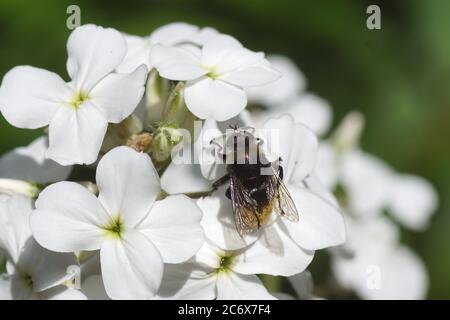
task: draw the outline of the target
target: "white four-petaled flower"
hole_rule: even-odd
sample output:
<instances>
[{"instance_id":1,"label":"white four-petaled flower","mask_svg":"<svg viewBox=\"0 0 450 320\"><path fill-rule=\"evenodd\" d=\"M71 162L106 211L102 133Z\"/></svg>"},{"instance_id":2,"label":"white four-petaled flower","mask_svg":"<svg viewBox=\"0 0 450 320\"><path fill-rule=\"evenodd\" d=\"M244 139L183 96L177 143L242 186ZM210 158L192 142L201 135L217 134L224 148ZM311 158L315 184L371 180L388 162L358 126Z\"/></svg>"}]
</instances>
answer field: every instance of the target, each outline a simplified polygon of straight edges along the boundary
<instances>
[{"instance_id":1,"label":"white four-petaled flower","mask_svg":"<svg viewBox=\"0 0 450 320\"><path fill-rule=\"evenodd\" d=\"M70 267L77 268L77 261L74 253L60 253L52 252L41 247L32 236L29 226L29 218L33 208L32 199L19 195L0 198L0 250L6 254L7 260L7 273L0 276L0 300L49 299L59 299L63 300L82 299L87 299L81 292L65 285L66 281L70 281L74 275L68 271Z\"/></svg>"},{"instance_id":2,"label":"white four-petaled flower","mask_svg":"<svg viewBox=\"0 0 450 320\"><path fill-rule=\"evenodd\" d=\"M247 103L247 97L244 88L266 84L277 79L280 75L264 57L263 52L254 52L244 48L240 42L228 35L218 34L210 38L203 46L199 52L183 48L160 45L154 45L150 52L150 64L156 68L161 76L170 80L187 81L185 91L185 102L190 111L196 116L202 119L211 118L218 121L225 121L239 114L245 107Z\"/></svg>"},{"instance_id":3,"label":"white four-petaled flower","mask_svg":"<svg viewBox=\"0 0 450 320\"><path fill-rule=\"evenodd\" d=\"M160 27L154 30L149 36L143 37L125 34L124 35L127 45L127 53L121 64L117 67L117 71L126 73L131 72L142 64L146 64L149 70L153 67L149 62L149 56L151 48L156 44L160 44L170 46L187 46L194 45L199 46L206 42L210 37L218 33L215 29L208 27L200 29L196 26L191 24L180 22L175 22Z\"/></svg>"},{"instance_id":4,"label":"white four-petaled flower","mask_svg":"<svg viewBox=\"0 0 450 320\"><path fill-rule=\"evenodd\" d=\"M163 263L179 263L187 260L195 254L203 243L203 231L200 225L201 212L193 200L181 195L156 201L160 190L159 177L148 155L139 153L128 147L117 147L105 155L98 164L96 179L99 191L98 198L80 185L70 182L59 182L48 187L42 191L36 203L36 209L31 216L31 227L36 240L43 246L53 251L66 252L100 250L101 270L106 291L111 298L120 299L147 299L153 297L160 285L163 272Z\"/></svg>"},{"instance_id":5,"label":"white four-petaled flower","mask_svg":"<svg viewBox=\"0 0 450 320\"><path fill-rule=\"evenodd\" d=\"M68 55L67 68L71 81L66 82L55 73L29 66L19 66L12 69L4 76L0 92L0 108L7 121L16 127L34 129L49 125L49 148L46 156L63 165L76 164L89 164L96 161L109 122L114 123L120 122L133 112L143 95L147 70L146 66L141 66L128 75L113 72L122 61L126 53L126 44L122 35L117 30L90 25L85 25L74 29L67 42Z\"/></svg>"}]
</instances>

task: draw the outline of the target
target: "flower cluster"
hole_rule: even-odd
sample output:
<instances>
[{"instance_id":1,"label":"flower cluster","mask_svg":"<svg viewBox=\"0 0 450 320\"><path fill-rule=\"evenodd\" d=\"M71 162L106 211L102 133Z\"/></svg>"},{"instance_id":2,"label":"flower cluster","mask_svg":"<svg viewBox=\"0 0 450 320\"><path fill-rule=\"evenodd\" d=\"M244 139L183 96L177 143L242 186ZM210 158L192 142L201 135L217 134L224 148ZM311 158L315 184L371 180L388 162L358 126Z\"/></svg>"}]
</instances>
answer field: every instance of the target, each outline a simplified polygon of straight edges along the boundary
<instances>
[{"instance_id":1,"label":"flower cluster","mask_svg":"<svg viewBox=\"0 0 450 320\"><path fill-rule=\"evenodd\" d=\"M45 127L45 134L27 146L14 149L0 158L0 271L0 299L275 299L293 298L285 293L269 291L264 281L264 275L287 277L300 299L314 299L311 276L307 269L317 250L331 248L334 275L343 287L353 289L364 298L402 298L405 290L414 299L424 295L426 284L425 271L417 257L399 242L395 225L381 214L386 208L402 224L413 229L423 228L437 201L434 190L420 178L397 174L381 162L357 149L357 137L361 128L359 121L346 121L330 138L320 141L331 125L331 107L324 99L305 91L306 80L290 59L247 49L236 39L209 27L200 28L186 23L173 23L159 28L144 38L93 25L77 27L67 40L69 82L52 72L29 66L17 66L4 75L0 90L0 110L9 123L20 128L34 129ZM237 227L238 219L250 211L238 213L239 202L230 185L220 186L216 181L230 174L230 166L222 161L220 137L227 145L230 125L232 133L249 131L272 164L282 165L268 179L287 196L299 219L287 219L280 196L266 199L253 189L245 191L255 209L257 227L245 233ZM364 287L366 266L370 264L378 266L385 275L376 294ZM254 178L245 175L243 184ZM275 133L275 142L268 133Z\"/></svg>"}]
</instances>

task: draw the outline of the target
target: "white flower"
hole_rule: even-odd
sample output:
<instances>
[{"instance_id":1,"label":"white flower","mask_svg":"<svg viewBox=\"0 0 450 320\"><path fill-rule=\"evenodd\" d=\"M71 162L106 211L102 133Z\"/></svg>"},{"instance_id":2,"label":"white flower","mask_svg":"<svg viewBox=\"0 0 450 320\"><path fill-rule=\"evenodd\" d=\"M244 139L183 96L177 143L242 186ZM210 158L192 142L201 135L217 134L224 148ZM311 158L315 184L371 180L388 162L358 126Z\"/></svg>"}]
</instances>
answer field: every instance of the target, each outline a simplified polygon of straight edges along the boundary
<instances>
[{"instance_id":1,"label":"white flower","mask_svg":"<svg viewBox=\"0 0 450 320\"><path fill-rule=\"evenodd\" d=\"M267 59L272 65L277 70L282 74L278 80L262 86L253 87L246 89L250 102L260 104L267 110L252 111L251 116L252 120L259 126L263 125L268 119L287 113L292 115L296 122L304 124L310 128L315 133L320 136L324 135L331 126L332 118L332 109L330 105L327 101L312 93L305 92L306 80L304 76L292 60L282 55L268 55Z\"/></svg>"},{"instance_id":2,"label":"white flower","mask_svg":"<svg viewBox=\"0 0 450 320\"><path fill-rule=\"evenodd\" d=\"M28 182L20 180L10 179L6 179L0 178L0 197L6 197L9 195L18 195L18 194L27 196L33 198L37 196L39 192L39 188L33 183Z\"/></svg>"},{"instance_id":3,"label":"white flower","mask_svg":"<svg viewBox=\"0 0 450 320\"><path fill-rule=\"evenodd\" d=\"M181 48L158 45L153 46L150 55L150 64L156 68L162 77L172 80L187 81L185 91L185 101L188 108L193 114L202 119L212 118L218 121L223 121L238 115L245 107L247 103L247 97L244 88L266 84L279 78L279 73L272 68L262 52L254 52L244 48L240 42L228 35L219 34L212 37L205 43L199 53Z\"/></svg>"},{"instance_id":4,"label":"white flower","mask_svg":"<svg viewBox=\"0 0 450 320\"><path fill-rule=\"evenodd\" d=\"M351 257L334 254L332 261L333 272L340 284L346 288L354 290L362 299L424 299L427 291L428 281L426 269L419 257L407 247L399 244L399 232L395 225L383 216L375 216L356 219L348 219L347 223L348 229L348 240L344 247Z\"/></svg>"},{"instance_id":5,"label":"white flower","mask_svg":"<svg viewBox=\"0 0 450 320\"><path fill-rule=\"evenodd\" d=\"M139 153L128 147L117 147L106 154L98 163L96 179L99 191L98 198L80 185L69 182L59 182L48 187L42 191L36 203L36 209L31 216L31 225L34 236L39 243L50 250L61 252L88 251L100 249L102 275L106 291L112 299L144 299L151 298L159 288L163 272L163 263L179 263L185 261L194 255L203 243L203 232L200 224L201 212L192 200L184 196L174 196L155 202L160 190L159 177L148 155Z\"/></svg>"},{"instance_id":6,"label":"white flower","mask_svg":"<svg viewBox=\"0 0 450 320\"><path fill-rule=\"evenodd\" d=\"M162 299L196 299L209 300L213 299L226 300L264 300L275 299L267 291L262 283L256 275L261 266L267 265L267 258L270 262L270 257L265 257L264 255L252 254L251 250L225 251L206 241L195 257L188 262L180 265L168 265L165 269L163 284L157 296Z\"/></svg>"},{"instance_id":7,"label":"white flower","mask_svg":"<svg viewBox=\"0 0 450 320\"><path fill-rule=\"evenodd\" d=\"M215 29L207 27L201 29L194 25L182 22L175 22L160 27L154 30L149 36L143 37L125 34L124 35L127 45L127 53L123 61L117 68L117 72L131 72L142 64L147 65L148 69L152 69L152 66L149 62L149 56L152 46L159 44L170 46L192 44L201 45L217 32Z\"/></svg>"},{"instance_id":8,"label":"white flower","mask_svg":"<svg viewBox=\"0 0 450 320\"><path fill-rule=\"evenodd\" d=\"M19 147L14 149L0 157L0 177L5 178L22 180L40 183L44 183L60 181L67 179L72 169L72 166L62 166L49 159L45 159L45 154L48 147L48 137L42 136L33 141L32 143L25 147Z\"/></svg>"},{"instance_id":9,"label":"white flower","mask_svg":"<svg viewBox=\"0 0 450 320\"><path fill-rule=\"evenodd\" d=\"M286 113L292 115L295 121L303 124L310 128L313 132L319 136L326 134L330 127L332 122L332 109L329 103L322 98L314 94L308 93L304 93L296 96L287 103L279 105L275 108L271 108L267 111L254 112L251 114L254 121L258 124L263 124L267 119L279 116Z\"/></svg>"},{"instance_id":10,"label":"white flower","mask_svg":"<svg viewBox=\"0 0 450 320\"><path fill-rule=\"evenodd\" d=\"M281 73L281 77L275 81L265 85L250 88L246 89L248 96L250 102L261 104L270 109L278 109L282 105L287 105L303 92L306 86L306 79L300 70L292 60L285 56L276 54L267 55L267 59L275 69Z\"/></svg>"},{"instance_id":11,"label":"white flower","mask_svg":"<svg viewBox=\"0 0 450 320\"><path fill-rule=\"evenodd\" d=\"M421 177L397 173L382 160L358 149L352 149L339 153L334 146L328 143L322 143L320 147L317 173L327 186L332 189L339 185L344 187L347 210L350 214L361 216L381 214L385 209L399 222L406 227L413 230L422 230L426 227L431 216L436 210L438 203L438 197L436 191L430 183Z\"/></svg>"},{"instance_id":12,"label":"white flower","mask_svg":"<svg viewBox=\"0 0 450 320\"><path fill-rule=\"evenodd\" d=\"M360 114L352 112L344 118L344 119L336 131L328 141L320 143L317 175L329 189L334 189L338 186L343 187L346 211L355 216L379 215L386 209L399 222L406 227L413 230L422 230L426 227L431 216L436 210L438 203L438 196L432 185L427 181L420 177L398 173L383 160L358 148L358 142L364 121Z\"/></svg>"},{"instance_id":13,"label":"white flower","mask_svg":"<svg viewBox=\"0 0 450 320\"><path fill-rule=\"evenodd\" d=\"M294 290L299 300L306 300L321 299L313 295L313 289L314 287L312 275L309 271L306 270L303 272L295 275L288 278L288 279Z\"/></svg>"},{"instance_id":14,"label":"white flower","mask_svg":"<svg viewBox=\"0 0 450 320\"><path fill-rule=\"evenodd\" d=\"M288 278L289 282L294 290L295 296L282 292L278 292L274 294L278 299L283 300L319 300L323 298L313 296L313 287L314 289L313 279L311 274L307 269L303 272L295 275Z\"/></svg>"},{"instance_id":15,"label":"white flower","mask_svg":"<svg viewBox=\"0 0 450 320\"><path fill-rule=\"evenodd\" d=\"M438 204L438 195L434 188L428 181L423 178L416 176L404 174L397 174L390 178L390 183L387 202L387 208L397 221L406 227L413 230L424 230L428 225L429 220L432 214L436 211Z\"/></svg>"},{"instance_id":16,"label":"white flower","mask_svg":"<svg viewBox=\"0 0 450 320\"><path fill-rule=\"evenodd\" d=\"M92 163L96 160L109 122L114 123L120 122L132 113L142 97L147 70L143 65L130 74L121 74L113 72L126 55L126 44L122 35L117 30L90 25L85 25L75 29L70 35L67 45L68 54L67 67L71 81L66 83L56 74L45 70L28 66L19 66L12 69L4 76L0 92L0 104L1 110L7 121L16 127L34 129L49 125L49 148L46 155L62 165Z\"/></svg>"},{"instance_id":17,"label":"white flower","mask_svg":"<svg viewBox=\"0 0 450 320\"><path fill-rule=\"evenodd\" d=\"M86 299L80 291L68 287L63 284L74 276L67 272L69 266L77 266L76 256L71 253L54 253L43 248L33 239L29 226L29 219L32 209L32 199L22 196L11 196L6 200L0 201L0 249L5 251L8 261L8 273L0 276L0 299L14 299L18 300L29 299Z\"/></svg>"}]
</instances>

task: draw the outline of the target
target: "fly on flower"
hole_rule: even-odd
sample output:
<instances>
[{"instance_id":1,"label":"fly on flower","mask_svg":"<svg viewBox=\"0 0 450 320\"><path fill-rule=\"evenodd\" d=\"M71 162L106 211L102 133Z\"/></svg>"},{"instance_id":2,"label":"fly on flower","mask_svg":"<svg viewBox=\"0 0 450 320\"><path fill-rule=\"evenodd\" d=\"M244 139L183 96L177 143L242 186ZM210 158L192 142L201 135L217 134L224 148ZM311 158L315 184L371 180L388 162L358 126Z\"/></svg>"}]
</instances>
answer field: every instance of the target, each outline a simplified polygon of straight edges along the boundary
<instances>
[{"instance_id":1,"label":"fly on flower","mask_svg":"<svg viewBox=\"0 0 450 320\"><path fill-rule=\"evenodd\" d=\"M217 138L210 141L220 147L219 154L226 165L226 174L213 183L213 191L229 181L229 186L226 191L226 196L231 200L237 231L242 236L261 228L269 222L272 212L295 222L299 220L298 211L283 181L283 168L280 163L281 158L270 163L260 147L263 141L252 133L255 128L248 127L242 128L232 127L232 132L224 135L224 146L217 142Z\"/></svg>"}]
</instances>

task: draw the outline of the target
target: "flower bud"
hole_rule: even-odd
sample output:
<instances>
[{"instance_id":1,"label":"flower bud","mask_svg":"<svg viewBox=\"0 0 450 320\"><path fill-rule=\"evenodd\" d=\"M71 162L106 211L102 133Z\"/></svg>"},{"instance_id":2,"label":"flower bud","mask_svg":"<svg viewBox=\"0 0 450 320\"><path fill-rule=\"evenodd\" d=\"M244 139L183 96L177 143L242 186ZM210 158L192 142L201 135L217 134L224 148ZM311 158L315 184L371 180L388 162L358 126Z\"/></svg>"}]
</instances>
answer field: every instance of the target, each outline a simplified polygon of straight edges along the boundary
<instances>
[{"instance_id":1,"label":"flower bud","mask_svg":"<svg viewBox=\"0 0 450 320\"><path fill-rule=\"evenodd\" d=\"M333 134L331 138L332 143L336 148L339 153L344 152L355 147L359 144L360 137L364 126L364 116L359 112L353 111L347 114Z\"/></svg>"},{"instance_id":2,"label":"flower bud","mask_svg":"<svg viewBox=\"0 0 450 320\"><path fill-rule=\"evenodd\" d=\"M170 93L170 83L168 80L161 77L155 68L149 74L146 84L145 99L145 121L147 126L153 130L156 130L157 124L163 120L163 111Z\"/></svg>"},{"instance_id":3,"label":"flower bud","mask_svg":"<svg viewBox=\"0 0 450 320\"><path fill-rule=\"evenodd\" d=\"M5 194L9 195L20 194L28 196L34 198L39 194L40 190L36 184L20 180L10 179L0 179L0 194Z\"/></svg>"},{"instance_id":4,"label":"flower bud","mask_svg":"<svg viewBox=\"0 0 450 320\"><path fill-rule=\"evenodd\" d=\"M157 162L163 162L169 159L172 150L178 143L182 141L183 136L176 126L169 124L161 125L154 133L151 147L151 151L152 159Z\"/></svg>"}]
</instances>

